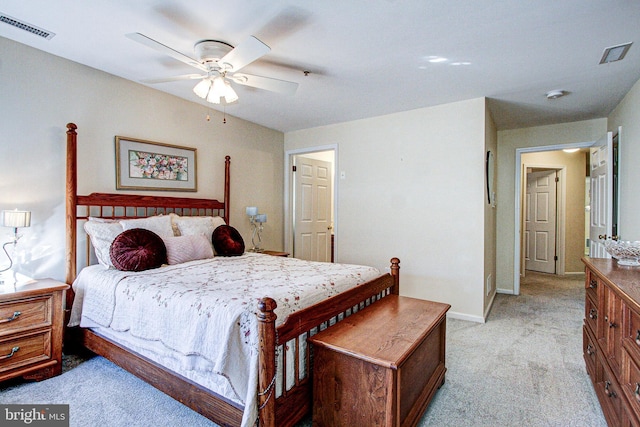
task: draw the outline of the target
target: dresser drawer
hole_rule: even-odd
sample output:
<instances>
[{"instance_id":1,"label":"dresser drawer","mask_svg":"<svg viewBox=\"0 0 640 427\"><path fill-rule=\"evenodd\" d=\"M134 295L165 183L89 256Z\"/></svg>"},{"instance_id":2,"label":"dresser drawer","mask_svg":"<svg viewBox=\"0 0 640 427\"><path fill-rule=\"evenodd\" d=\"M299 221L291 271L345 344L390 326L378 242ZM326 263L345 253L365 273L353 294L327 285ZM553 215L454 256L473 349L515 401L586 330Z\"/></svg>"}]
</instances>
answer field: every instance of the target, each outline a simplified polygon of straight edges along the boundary
<instances>
[{"instance_id":1,"label":"dresser drawer","mask_svg":"<svg viewBox=\"0 0 640 427\"><path fill-rule=\"evenodd\" d=\"M583 355L585 360L587 372L595 383L597 377L596 375L597 351L597 347L595 344L595 340L592 336L588 331L586 325L583 329Z\"/></svg>"},{"instance_id":2,"label":"dresser drawer","mask_svg":"<svg viewBox=\"0 0 640 427\"><path fill-rule=\"evenodd\" d=\"M597 326L598 312L598 308L595 302L590 298L588 296L585 300L585 324L590 330L593 335L596 336Z\"/></svg>"},{"instance_id":3,"label":"dresser drawer","mask_svg":"<svg viewBox=\"0 0 640 427\"><path fill-rule=\"evenodd\" d=\"M41 362L46 361L51 359L51 330L45 330L37 332L25 334L15 338L5 339L0 341L0 373Z\"/></svg>"},{"instance_id":4,"label":"dresser drawer","mask_svg":"<svg viewBox=\"0 0 640 427\"><path fill-rule=\"evenodd\" d=\"M49 327L52 323L52 295L44 295L36 297L0 303L0 337L6 336L12 334L43 327Z\"/></svg>"},{"instance_id":5,"label":"dresser drawer","mask_svg":"<svg viewBox=\"0 0 640 427\"><path fill-rule=\"evenodd\" d=\"M585 277L585 288L586 296L594 301L598 301L598 296L597 294L599 286L599 282L597 276L591 271L587 269Z\"/></svg>"}]
</instances>

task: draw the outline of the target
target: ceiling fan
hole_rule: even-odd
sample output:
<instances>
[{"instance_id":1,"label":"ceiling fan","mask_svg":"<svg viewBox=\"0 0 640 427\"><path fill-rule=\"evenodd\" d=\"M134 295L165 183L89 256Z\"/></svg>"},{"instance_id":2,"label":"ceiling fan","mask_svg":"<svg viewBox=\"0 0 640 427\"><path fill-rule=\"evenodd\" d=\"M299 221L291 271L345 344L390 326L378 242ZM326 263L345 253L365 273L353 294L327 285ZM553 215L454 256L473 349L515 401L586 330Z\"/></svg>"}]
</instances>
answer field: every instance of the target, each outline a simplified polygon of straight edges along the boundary
<instances>
[{"instance_id":1,"label":"ceiling fan","mask_svg":"<svg viewBox=\"0 0 640 427\"><path fill-rule=\"evenodd\" d=\"M195 94L211 103L219 104L222 97L227 104L235 101L239 98L228 80L238 84L289 95L295 94L299 83L243 73L238 73L242 68L268 53L271 48L255 37L251 36L234 48L228 43L216 40L203 40L195 43L194 48L195 58L190 57L144 35L140 33L132 33L125 35L130 39L170 56L201 71L199 74L189 74L158 79L146 79L141 81L147 83L159 83L183 80L200 80L193 89Z\"/></svg>"}]
</instances>

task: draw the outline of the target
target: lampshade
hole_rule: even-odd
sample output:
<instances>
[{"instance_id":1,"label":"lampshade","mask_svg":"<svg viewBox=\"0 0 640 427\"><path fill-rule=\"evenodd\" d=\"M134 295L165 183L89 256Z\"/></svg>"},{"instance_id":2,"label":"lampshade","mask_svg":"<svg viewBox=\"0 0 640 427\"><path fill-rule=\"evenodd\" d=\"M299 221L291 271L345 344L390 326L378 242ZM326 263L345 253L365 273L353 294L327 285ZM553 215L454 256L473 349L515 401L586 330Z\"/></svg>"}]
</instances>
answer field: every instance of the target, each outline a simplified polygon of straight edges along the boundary
<instances>
[{"instance_id":1,"label":"lampshade","mask_svg":"<svg viewBox=\"0 0 640 427\"><path fill-rule=\"evenodd\" d=\"M30 227L31 211L9 210L3 210L3 226L8 227L18 228L23 227Z\"/></svg>"},{"instance_id":2,"label":"lampshade","mask_svg":"<svg viewBox=\"0 0 640 427\"><path fill-rule=\"evenodd\" d=\"M209 92L212 83L210 79L206 78L202 80L193 88L194 93L200 97L202 98L206 98Z\"/></svg>"},{"instance_id":3,"label":"lampshade","mask_svg":"<svg viewBox=\"0 0 640 427\"><path fill-rule=\"evenodd\" d=\"M224 95L226 103L230 103L234 102L238 100L238 96L228 81L224 81L225 86Z\"/></svg>"}]
</instances>

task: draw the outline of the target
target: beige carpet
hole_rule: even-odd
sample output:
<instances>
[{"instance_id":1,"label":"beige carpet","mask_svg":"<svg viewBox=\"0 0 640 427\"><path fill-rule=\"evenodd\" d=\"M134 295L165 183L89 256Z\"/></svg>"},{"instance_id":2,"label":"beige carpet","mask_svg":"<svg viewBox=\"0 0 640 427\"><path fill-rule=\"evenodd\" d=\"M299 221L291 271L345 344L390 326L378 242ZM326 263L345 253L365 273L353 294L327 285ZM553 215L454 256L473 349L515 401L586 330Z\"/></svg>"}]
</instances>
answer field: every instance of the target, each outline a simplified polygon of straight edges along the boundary
<instances>
[{"instance_id":1,"label":"beige carpet","mask_svg":"<svg viewBox=\"0 0 640 427\"><path fill-rule=\"evenodd\" d=\"M560 426L607 426L586 370L582 354L582 328L584 313L584 275L564 277L529 272L521 284L521 296L497 295L487 323L479 324L452 319L448 320L446 365L448 369L445 385L439 390L419 425L424 426Z\"/></svg>"}]
</instances>

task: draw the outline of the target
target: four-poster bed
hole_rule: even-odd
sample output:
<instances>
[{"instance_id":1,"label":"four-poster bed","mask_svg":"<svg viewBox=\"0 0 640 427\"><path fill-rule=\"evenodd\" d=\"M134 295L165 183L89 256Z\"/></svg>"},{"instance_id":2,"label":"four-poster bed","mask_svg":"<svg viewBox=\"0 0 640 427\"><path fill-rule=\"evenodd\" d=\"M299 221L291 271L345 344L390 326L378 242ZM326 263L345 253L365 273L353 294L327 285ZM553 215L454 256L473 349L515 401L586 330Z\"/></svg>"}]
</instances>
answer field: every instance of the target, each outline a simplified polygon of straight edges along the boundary
<instances>
[{"instance_id":1,"label":"four-poster bed","mask_svg":"<svg viewBox=\"0 0 640 427\"><path fill-rule=\"evenodd\" d=\"M256 395L258 419L260 426L292 426L311 409L311 357L305 340L313 334L387 295L399 293L399 260L394 257L391 261L390 273L379 275L304 308L287 313L286 317L278 318L275 312L287 304L262 294L252 310L256 314L257 370L258 374ZM229 224L230 178L230 157L225 158L224 201L193 198L94 193L87 195L77 195L77 126L70 122L67 126L66 239L66 282L72 285L78 276L79 243L86 241L86 263L89 264L89 239L80 235L81 225L94 216L108 221L143 218L159 215L220 216ZM221 395L143 355L137 353L101 333L97 329L73 327L69 329L68 337L97 354L103 356L220 425L241 426L245 408L236 401ZM67 313L69 318L75 295L74 289L67 292ZM246 256L252 260L258 257L277 259L281 263L289 259L264 255Z\"/></svg>"}]
</instances>

